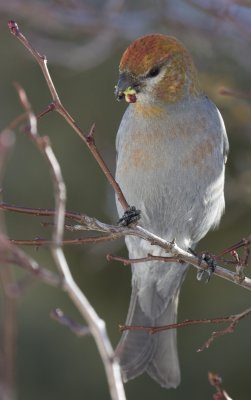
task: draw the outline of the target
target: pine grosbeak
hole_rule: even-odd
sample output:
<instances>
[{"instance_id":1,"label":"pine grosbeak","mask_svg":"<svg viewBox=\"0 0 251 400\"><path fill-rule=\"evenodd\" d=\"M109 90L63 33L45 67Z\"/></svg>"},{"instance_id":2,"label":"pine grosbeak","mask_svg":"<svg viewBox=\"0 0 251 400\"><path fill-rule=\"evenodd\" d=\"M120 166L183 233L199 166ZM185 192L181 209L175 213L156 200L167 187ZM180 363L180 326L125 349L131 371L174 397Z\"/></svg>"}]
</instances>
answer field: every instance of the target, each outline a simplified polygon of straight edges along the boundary
<instances>
[{"instance_id":1,"label":"pine grosbeak","mask_svg":"<svg viewBox=\"0 0 251 400\"><path fill-rule=\"evenodd\" d=\"M194 248L197 242L206 235L209 229L217 225L224 209L224 173L228 147L228 142L223 120L217 108L201 91L198 83L196 71L190 55L180 42L174 38L158 34L152 34L140 38L133 42L123 54L119 69L119 79L115 92L117 99L124 98L129 104L120 124L116 141L117 155L116 178L129 204L142 211L141 225L152 232L169 241L176 239L178 245L185 249ZM156 326L176 323L179 292L187 270L187 265L175 263L165 264L161 262L152 261L132 265L132 294L126 324L131 325ZM117 349L124 381L134 378L145 371L162 386L167 388L176 387L180 381L180 374L175 329L153 335L149 335L146 331L127 331L123 333ZM143 258L149 253L156 255L168 255L160 249L136 237L127 236L126 243L130 258ZM123 210L117 201L118 212L122 216Z\"/></svg>"}]
</instances>

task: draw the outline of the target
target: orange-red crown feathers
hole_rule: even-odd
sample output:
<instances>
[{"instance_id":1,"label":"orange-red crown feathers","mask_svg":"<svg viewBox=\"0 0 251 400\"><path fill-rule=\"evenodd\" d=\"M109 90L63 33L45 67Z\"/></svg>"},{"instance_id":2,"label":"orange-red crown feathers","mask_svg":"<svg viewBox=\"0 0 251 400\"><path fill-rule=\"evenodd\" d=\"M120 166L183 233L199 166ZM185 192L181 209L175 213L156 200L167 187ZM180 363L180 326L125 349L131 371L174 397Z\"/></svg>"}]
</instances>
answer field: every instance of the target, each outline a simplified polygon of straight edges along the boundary
<instances>
[{"instance_id":1,"label":"orange-red crown feathers","mask_svg":"<svg viewBox=\"0 0 251 400\"><path fill-rule=\"evenodd\" d=\"M190 58L189 54L187 51L179 41L173 37L168 36L160 34L153 34L149 35L146 35L135 40L125 51L122 57L120 64L120 71L128 70L132 73L134 73L138 75L143 74L156 63L156 61L160 62L177 53L182 54Z\"/></svg>"}]
</instances>

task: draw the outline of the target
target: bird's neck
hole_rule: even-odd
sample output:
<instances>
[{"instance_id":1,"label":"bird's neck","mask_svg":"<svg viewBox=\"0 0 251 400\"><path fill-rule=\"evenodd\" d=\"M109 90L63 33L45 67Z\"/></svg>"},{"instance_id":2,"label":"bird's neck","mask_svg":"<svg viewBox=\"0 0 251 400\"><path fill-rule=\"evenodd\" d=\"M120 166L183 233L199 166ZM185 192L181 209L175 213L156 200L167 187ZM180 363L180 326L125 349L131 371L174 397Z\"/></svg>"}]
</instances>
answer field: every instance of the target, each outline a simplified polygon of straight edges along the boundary
<instances>
[{"instance_id":1,"label":"bird's neck","mask_svg":"<svg viewBox=\"0 0 251 400\"><path fill-rule=\"evenodd\" d=\"M137 114L138 114L147 118L161 117L165 111L164 107L161 105L157 103L151 103L141 102L139 101L132 105L132 106Z\"/></svg>"}]
</instances>

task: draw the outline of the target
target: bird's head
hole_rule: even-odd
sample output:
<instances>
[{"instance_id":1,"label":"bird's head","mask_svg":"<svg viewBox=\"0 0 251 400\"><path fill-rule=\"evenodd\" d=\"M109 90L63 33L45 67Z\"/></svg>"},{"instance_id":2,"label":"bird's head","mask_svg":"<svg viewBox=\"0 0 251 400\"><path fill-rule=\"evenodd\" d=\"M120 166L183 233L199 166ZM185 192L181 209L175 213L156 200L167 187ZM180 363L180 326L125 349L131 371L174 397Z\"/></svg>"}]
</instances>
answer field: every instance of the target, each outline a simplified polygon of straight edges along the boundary
<instances>
[{"instance_id":1,"label":"bird's head","mask_svg":"<svg viewBox=\"0 0 251 400\"><path fill-rule=\"evenodd\" d=\"M157 34L150 34L142 37L134 41L125 51L122 57L119 68L119 79L115 91L116 98L120 100L124 98L128 103L139 103L143 104L162 103L173 103L180 100L185 96L190 95L198 95L199 89L196 71L190 55L180 42L174 38L165 35Z\"/></svg>"}]
</instances>

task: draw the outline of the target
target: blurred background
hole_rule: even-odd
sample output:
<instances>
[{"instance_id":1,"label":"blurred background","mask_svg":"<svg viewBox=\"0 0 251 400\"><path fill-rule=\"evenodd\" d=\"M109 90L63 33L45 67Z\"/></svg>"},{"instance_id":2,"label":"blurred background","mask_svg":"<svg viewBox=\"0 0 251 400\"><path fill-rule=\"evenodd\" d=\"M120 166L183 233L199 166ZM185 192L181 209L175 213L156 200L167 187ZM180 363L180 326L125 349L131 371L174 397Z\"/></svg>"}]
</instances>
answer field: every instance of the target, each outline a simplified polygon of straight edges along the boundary
<instances>
[{"instance_id":1,"label":"blurred background","mask_svg":"<svg viewBox=\"0 0 251 400\"><path fill-rule=\"evenodd\" d=\"M207 250L215 254L251 233L251 0L144 0L135 2L128 0L0 0L0 105L0 118L1 130L23 111L12 82L17 80L26 90L35 112L43 110L51 100L45 81L38 66L24 47L8 31L7 20L14 19L39 52L47 56L50 70L61 99L72 115L86 132L96 122L96 144L113 172L115 165L115 135L126 105L116 102L113 94L118 74L118 64L123 51L131 41L143 34L157 32L177 36L190 51L197 66L202 87L219 108L224 119L230 140L230 151L226 177L226 212L217 231L209 233L199 246L199 250ZM92 337L79 338L49 317L50 311L58 306L78 322L84 323L66 295L58 290L34 281L28 286L16 303L16 335L15 364L16 398L20 400L108 399L109 395L104 370ZM251 321L249 316L239 324L233 334L217 339L207 351L195 352L219 326L201 326L189 327L178 331L178 342L183 381L177 390L163 390L145 374L125 386L128 399L211 399L214 390L208 383L207 375L209 371L219 372L225 387L233 399L246 400L251 399L251 343L250 339ZM67 209L85 213L112 224L118 220L113 192L87 148L59 115L51 113L39 121L40 135L49 135L55 152L61 165L68 192ZM103 244L65 247L65 252L75 279L101 317L106 321L109 334L114 347L121 336L117 326L125 321L130 294L130 268L115 262L106 262L106 253L126 256L125 245L122 241ZM5 202L28 207L54 207L52 187L46 163L38 151L25 135L17 130L15 147L9 159L3 183L3 197ZM214 276L208 285L196 281L196 272L191 267L181 293L178 320L189 318L207 318L237 313L250 306L251 293ZM8 235L16 239L50 238L51 230L40 225L47 219L4 213ZM39 262L51 268L55 269L48 248L22 248ZM2 376L5 368L3 355L4 337L4 297L1 289L1 365ZM25 274L13 266L16 279L23 279ZM234 95L222 95L222 87L232 91Z\"/></svg>"}]
</instances>

